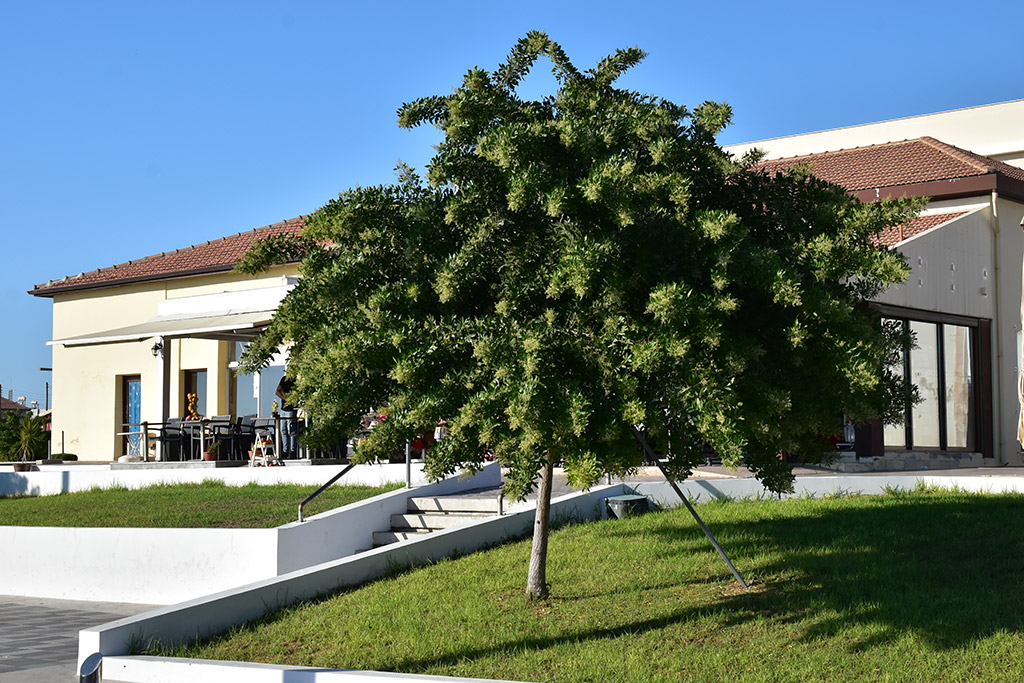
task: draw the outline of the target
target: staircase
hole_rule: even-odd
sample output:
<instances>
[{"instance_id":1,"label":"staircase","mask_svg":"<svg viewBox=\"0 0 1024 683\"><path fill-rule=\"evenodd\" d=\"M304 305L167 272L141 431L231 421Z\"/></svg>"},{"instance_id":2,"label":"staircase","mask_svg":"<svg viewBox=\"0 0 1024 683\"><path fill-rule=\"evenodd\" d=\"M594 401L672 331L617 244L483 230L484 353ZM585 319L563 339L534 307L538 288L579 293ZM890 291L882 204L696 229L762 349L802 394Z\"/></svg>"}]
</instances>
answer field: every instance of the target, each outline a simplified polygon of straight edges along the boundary
<instances>
[{"instance_id":1,"label":"staircase","mask_svg":"<svg viewBox=\"0 0 1024 683\"><path fill-rule=\"evenodd\" d=\"M403 514L393 514L390 519L391 529L384 531L373 532L373 548L412 538L418 538L437 530L450 528L498 514L499 510L498 490L477 493L473 495L461 495L430 497L410 497L407 502L407 512Z\"/></svg>"}]
</instances>

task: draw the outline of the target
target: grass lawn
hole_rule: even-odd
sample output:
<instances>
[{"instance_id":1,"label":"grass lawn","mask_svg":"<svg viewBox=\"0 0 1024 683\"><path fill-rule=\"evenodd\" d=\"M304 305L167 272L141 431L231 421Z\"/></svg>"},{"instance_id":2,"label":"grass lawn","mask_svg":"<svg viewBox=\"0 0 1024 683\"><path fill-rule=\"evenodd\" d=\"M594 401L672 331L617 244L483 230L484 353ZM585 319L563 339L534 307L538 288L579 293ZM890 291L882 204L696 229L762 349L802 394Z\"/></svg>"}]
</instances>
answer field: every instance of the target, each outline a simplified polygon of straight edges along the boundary
<instances>
[{"instance_id":1,"label":"grass lawn","mask_svg":"<svg viewBox=\"0 0 1024 683\"><path fill-rule=\"evenodd\" d=\"M699 511L756 590L743 592L684 509L630 519L565 527L553 534L548 562L552 599L531 605L522 595L530 548L527 540L410 571L317 601L294 606L204 645L174 652L180 656L535 681L742 681L878 680L911 681L1021 680L1024 676L1024 529L1024 496L925 491L873 497L710 503Z\"/></svg>"},{"instance_id":2,"label":"grass lawn","mask_svg":"<svg viewBox=\"0 0 1024 683\"><path fill-rule=\"evenodd\" d=\"M308 485L248 485L239 487L227 486L217 481L206 481L199 484L162 484L136 490L122 488L102 489L51 496L0 498L0 525L39 526L205 528L269 528L296 521L298 504L319 487ZM304 512L308 516L399 488L399 483L380 487L335 485L320 495Z\"/></svg>"}]
</instances>

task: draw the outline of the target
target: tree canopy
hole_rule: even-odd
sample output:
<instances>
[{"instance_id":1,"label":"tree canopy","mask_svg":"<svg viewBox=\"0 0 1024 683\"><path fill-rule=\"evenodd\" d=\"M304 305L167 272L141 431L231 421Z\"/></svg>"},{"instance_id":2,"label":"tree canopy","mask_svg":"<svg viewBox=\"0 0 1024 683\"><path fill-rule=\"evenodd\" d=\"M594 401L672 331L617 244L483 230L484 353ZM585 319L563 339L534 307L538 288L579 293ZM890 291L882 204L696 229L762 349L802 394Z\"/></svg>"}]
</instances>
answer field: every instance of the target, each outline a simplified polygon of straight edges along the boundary
<instances>
[{"instance_id":1,"label":"tree canopy","mask_svg":"<svg viewBox=\"0 0 1024 683\"><path fill-rule=\"evenodd\" d=\"M283 302L269 328L248 350L243 364L254 370L284 343L291 343L288 372L314 421L310 441L328 442L352 433L370 406L388 414L356 456L365 461L387 456L413 436L447 419L448 435L431 450L427 473L438 478L492 455L508 468L506 487L514 497L528 494L551 461L561 460L572 484L591 486L605 473L623 473L641 461L633 427L641 425L680 479L701 461L707 444L729 465L747 464L771 490L786 490L793 477L780 452L819 458L842 413L855 420L897 416L908 393L901 374L890 370L907 341L897 327L883 325L863 303L908 275L901 255L872 245L873 234L911 218L921 204L912 200L861 204L840 187L820 181L805 167L772 176L758 168L756 155L735 160L715 143L731 115L728 105L706 102L693 109L614 86L618 77L645 57L639 48L619 50L584 73L543 33L531 32L495 72L472 68L452 94L412 100L397 112L400 126L435 125L444 136L423 178L402 166L395 184L347 190L310 216L301 238L273 238L256 247L238 266L253 273L303 252L299 283ZM521 100L516 88L541 56L550 61L559 90L540 101Z\"/></svg>"}]
</instances>

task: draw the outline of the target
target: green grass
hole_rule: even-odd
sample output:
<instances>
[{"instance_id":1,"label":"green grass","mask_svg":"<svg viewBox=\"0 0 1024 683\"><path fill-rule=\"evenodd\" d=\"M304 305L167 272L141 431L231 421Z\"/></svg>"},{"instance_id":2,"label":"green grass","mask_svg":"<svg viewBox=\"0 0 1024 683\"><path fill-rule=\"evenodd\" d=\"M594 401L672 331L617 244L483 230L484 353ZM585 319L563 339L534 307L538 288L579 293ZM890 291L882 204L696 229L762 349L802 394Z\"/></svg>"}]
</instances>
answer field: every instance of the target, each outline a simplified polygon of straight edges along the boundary
<instances>
[{"instance_id":1,"label":"green grass","mask_svg":"<svg viewBox=\"0 0 1024 683\"><path fill-rule=\"evenodd\" d=\"M199 484L162 484L135 490L121 488L101 489L50 496L0 498L0 525L41 526L200 528L269 528L296 521L298 504L319 487L310 485L249 485L237 487L227 486L217 481L206 481ZM379 487L334 485L305 507L308 516L399 488L398 483Z\"/></svg>"},{"instance_id":2,"label":"green grass","mask_svg":"<svg viewBox=\"0 0 1024 683\"><path fill-rule=\"evenodd\" d=\"M413 570L317 601L294 606L203 645L174 652L180 656L535 681L759 681L876 680L913 681L1020 680L1024 675L1024 528L1024 496L984 496L955 492L922 491L867 497L716 503L700 506L700 513L755 589L744 593L684 509L630 519L565 527L552 535L548 573L552 599L530 604L522 594L530 546L524 541Z\"/></svg>"}]
</instances>

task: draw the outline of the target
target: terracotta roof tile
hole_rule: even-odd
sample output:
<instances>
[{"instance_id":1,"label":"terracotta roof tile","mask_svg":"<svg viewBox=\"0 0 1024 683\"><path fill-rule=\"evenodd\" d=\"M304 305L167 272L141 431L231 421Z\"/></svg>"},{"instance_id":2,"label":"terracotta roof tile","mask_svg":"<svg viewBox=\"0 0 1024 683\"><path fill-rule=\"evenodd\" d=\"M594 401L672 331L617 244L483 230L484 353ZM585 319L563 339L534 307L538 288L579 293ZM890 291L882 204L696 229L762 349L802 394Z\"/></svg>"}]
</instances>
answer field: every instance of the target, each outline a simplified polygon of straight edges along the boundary
<instances>
[{"instance_id":1,"label":"terracotta roof tile","mask_svg":"<svg viewBox=\"0 0 1024 683\"><path fill-rule=\"evenodd\" d=\"M281 234L298 234L305 223L306 215L296 218L188 247L150 256L36 285L30 293L41 296L50 296L61 292L105 287L136 282L168 279L203 273L230 271L241 256L258 240Z\"/></svg>"},{"instance_id":2,"label":"terracotta roof tile","mask_svg":"<svg viewBox=\"0 0 1024 683\"><path fill-rule=\"evenodd\" d=\"M888 228L875 236L874 242L882 246L891 247L913 236L942 224L960 217L967 213L967 211L953 213L937 214L916 217L902 225Z\"/></svg>"},{"instance_id":3,"label":"terracotta roof tile","mask_svg":"<svg viewBox=\"0 0 1024 683\"><path fill-rule=\"evenodd\" d=\"M851 191L913 184L983 175L995 172L1024 182L1023 169L949 145L930 137L922 138L764 161L759 165L770 172L776 172L806 163L817 177L842 186Z\"/></svg>"},{"instance_id":4,"label":"terracotta roof tile","mask_svg":"<svg viewBox=\"0 0 1024 683\"><path fill-rule=\"evenodd\" d=\"M31 410L31 408L23 405L15 401L2 397L0 397L0 411L18 411L27 412Z\"/></svg>"}]
</instances>

